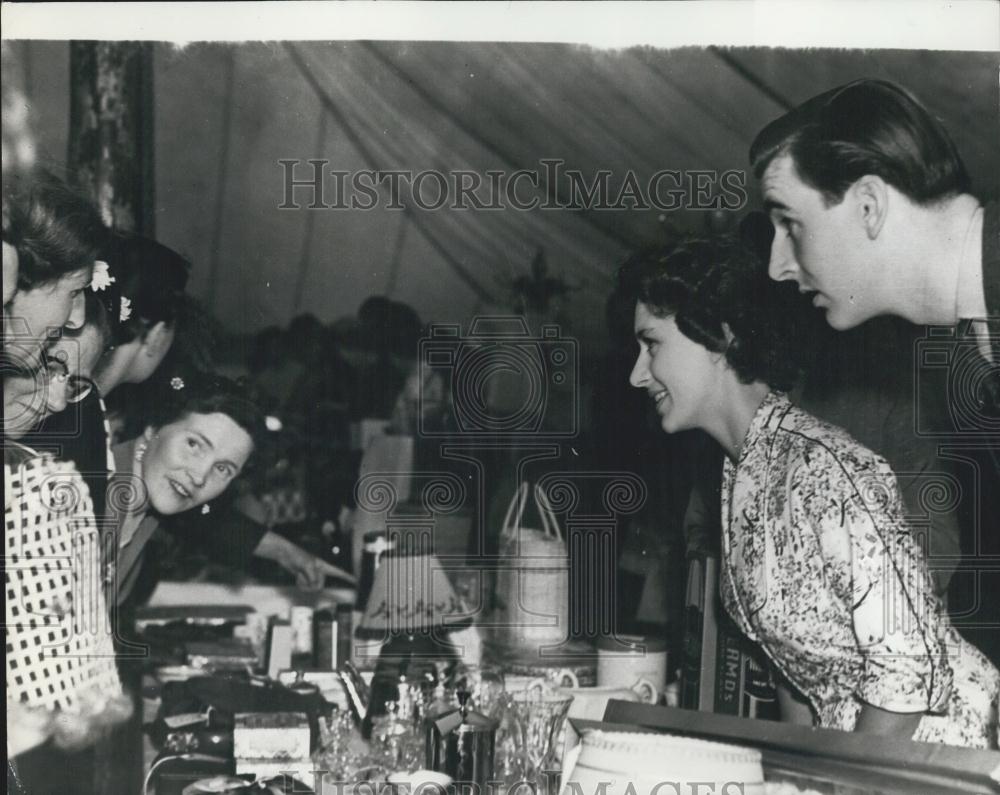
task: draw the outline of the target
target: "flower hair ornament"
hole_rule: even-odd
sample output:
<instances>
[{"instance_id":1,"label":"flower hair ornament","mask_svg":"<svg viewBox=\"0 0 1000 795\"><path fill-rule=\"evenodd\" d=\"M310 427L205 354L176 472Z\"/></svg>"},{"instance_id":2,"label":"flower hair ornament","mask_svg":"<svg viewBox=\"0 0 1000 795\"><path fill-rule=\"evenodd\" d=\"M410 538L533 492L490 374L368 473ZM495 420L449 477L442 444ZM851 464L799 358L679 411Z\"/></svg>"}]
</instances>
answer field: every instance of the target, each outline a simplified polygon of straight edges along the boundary
<instances>
[{"instance_id":1,"label":"flower hair ornament","mask_svg":"<svg viewBox=\"0 0 1000 795\"><path fill-rule=\"evenodd\" d=\"M170 383L171 388L176 391L179 391L185 388L185 383L183 379L179 376L175 376L171 378Z\"/></svg>"},{"instance_id":2,"label":"flower hair ornament","mask_svg":"<svg viewBox=\"0 0 1000 795\"><path fill-rule=\"evenodd\" d=\"M130 299L123 295L121 298L121 302L119 314L119 322L126 322L131 316L132 312Z\"/></svg>"},{"instance_id":3,"label":"flower hair ornament","mask_svg":"<svg viewBox=\"0 0 1000 795\"><path fill-rule=\"evenodd\" d=\"M90 287L93 292L105 291L112 284L116 282L116 278L110 275L109 263L99 260L94 263Z\"/></svg>"}]
</instances>

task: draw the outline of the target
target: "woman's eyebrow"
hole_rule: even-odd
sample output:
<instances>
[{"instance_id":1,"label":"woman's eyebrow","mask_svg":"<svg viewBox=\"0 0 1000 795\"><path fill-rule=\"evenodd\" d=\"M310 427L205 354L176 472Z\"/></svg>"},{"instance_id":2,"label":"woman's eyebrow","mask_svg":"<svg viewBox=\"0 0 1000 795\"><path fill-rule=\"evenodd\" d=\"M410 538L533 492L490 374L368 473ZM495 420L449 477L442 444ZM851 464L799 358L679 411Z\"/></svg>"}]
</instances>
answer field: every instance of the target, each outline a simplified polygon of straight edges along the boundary
<instances>
[{"instance_id":1,"label":"woman's eyebrow","mask_svg":"<svg viewBox=\"0 0 1000 795\"><path fill-rule=\"evenodd\" d=\"M199 431L195 430L190 431L195 435L199 437L209 448L214 450L214 445L211 440Z\"/></svg>"}]
</instances>

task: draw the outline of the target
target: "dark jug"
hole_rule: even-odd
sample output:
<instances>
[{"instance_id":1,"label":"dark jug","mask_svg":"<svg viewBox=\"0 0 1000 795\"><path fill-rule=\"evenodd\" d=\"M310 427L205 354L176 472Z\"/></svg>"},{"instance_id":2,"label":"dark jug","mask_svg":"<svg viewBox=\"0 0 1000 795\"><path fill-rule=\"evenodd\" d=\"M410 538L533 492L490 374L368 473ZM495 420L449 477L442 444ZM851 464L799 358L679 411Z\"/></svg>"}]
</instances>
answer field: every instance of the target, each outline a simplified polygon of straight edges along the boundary
<instances>
[{"instance_id":1,"label":"dark jug","mask_svg":"<svg viewBox=\"0 0 1000 795\"><path fill-rule=\"evenodd\" d=\"M446 774L457 784L476 784L479 792L484 792L493 775L495 740L499 721L469 710L469 693L461 690L457 695L461 706L445 713L429 716L425 723L426 763L429 769Z\"/></svg>"}]
</instances>

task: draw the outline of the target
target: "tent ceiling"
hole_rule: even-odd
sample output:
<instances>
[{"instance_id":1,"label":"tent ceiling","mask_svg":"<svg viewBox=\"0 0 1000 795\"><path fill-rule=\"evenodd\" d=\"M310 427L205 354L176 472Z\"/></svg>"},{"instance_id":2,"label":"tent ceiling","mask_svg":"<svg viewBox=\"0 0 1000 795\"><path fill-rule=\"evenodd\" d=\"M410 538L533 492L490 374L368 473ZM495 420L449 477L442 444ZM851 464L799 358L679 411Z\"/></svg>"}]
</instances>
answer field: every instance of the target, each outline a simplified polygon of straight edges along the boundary
<instances>
[{"instance_id":1,"label":"tent ceiling","mask_svg":"<svg viewBox=\"0 0 1000 795\"><path fill-rule=\"evenodd\" d=\"M539 170L542 158L557 158L590 181L601 168L609 170L612 197L631 170L643 185L656 170L747 171L746 152L754 133L788 106L832 86L863 76L891 79L912 88L951 130L983 197L997 197L1000 151L997 146L997 54L898 51L801 51L751 48L605 51L563 44L335 43L158 46L156 53L157 226L163 241L187 253L197 264L192 289L207 294L212 268L218 269L215 309L229 326L254 329L308 310L327 320L353 312L368 294L388 291L412 304L425 319L466 323L471 314L504 306L506 280L527 270L538 247L544 248L550 271L575 285L570 314L574 334L600 340L604 302L614 267L632 246L665 239L669 227L703 229L706 212L565 208L558 210L280 210L283 158L323 158L340 170L376 169L500 171ZM65 43L21 44L30 69L40 137L52 156L61 157L65 144ZM536 197L567 199L567 183L547 184L543 178ZM756 188L749 172L746 178L752 204ZM731 223L737 212L713 222Z\"/></svg>"}]
</instances>

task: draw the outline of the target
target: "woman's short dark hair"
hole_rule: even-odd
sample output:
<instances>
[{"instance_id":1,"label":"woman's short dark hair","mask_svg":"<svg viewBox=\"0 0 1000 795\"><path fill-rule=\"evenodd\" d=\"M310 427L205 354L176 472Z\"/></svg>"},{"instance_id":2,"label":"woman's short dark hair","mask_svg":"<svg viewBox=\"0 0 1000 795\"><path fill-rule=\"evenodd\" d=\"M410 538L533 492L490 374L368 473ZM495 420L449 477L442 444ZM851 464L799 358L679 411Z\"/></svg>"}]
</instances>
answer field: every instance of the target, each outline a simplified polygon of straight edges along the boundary
<instances>
[{"instance_id":1,"label":"woman's short dark hair","mask_svg":"<svg viewBox=\"0 0 1000 795\"><path fill-rule=\"evenodd\" d=\"M57 281L67 274L92 265L107 236L107 230L96 207L89 199L49 172L39 171L28 176L12 177L4 189L4 216L3 239L16 249L18 257L18 289L29 290Z\"/></svg>"},{"instance_id":2,"label":"woman's short dark hair","mask_svg":"<svg viewBox=\"0 0 1000 795\"><path fill-rule=\"evenodd\" d=\"M914 96L900 86L886 81L865 79L856 81L820 94L767 125L756 137L751 146L749 157L754 171L759 179L773 159L786 153L791 155L799 176L804 182L822 193L828 205L839 204L849 186L864 175L876 175L918 204L926 204L955 194L971 192L971 181L956 147L945 129Z\"/></svg>"},{"instance_id":3,"label":"woman's short dark hair","mask_svg":"<svg viewBox=\"0 0 1000 795\"><path fill-rule=\"evenodd\" d=\"M99 258L107 262L115 281L109 290L104 291L106 307L114 320L114 344L125 344L143 336L149 328L159 322L171 325L176 319L182 303L191 268L190 263L178 253L154 240L135 235L114 234L108 237L106 245ZM128 298L130 311L127 320L119 320L121 316L120 305L123 298Z\"/></svg>"},{"instance_id":4,"label":"woman's short dark hair","mask_svg":"<svg viewBox=\"0 0 1000 795\"><path fill-rule=\"evenodd\" d=\"M766 265L752 248L733 236L718 235L711 238L685 238L670 247L644 250L632 256L619 270L617 292L634 305L640 301L656 317L673 317L682 334L711 351L722 354L742 383L761 381L777 389L788 390L794 385L802 369L802 347L796 344L796 327L801 326L804 310L803 300L793 284L774 282L767 277ZM733 338L727 340L726 327Z\"/></svg>"},{"instance_id":5,"label":"woman's short dark hair","mask_svg":"<svg viewBox=\"0 0 1000 795\"><path fill-rule=\"evenodd\" d=\"M177 421L190 414L225 414L249 434L256 448L260 446L267 433L264 416L247 384L217 374L190 371L182 375L164 375L155 386L160 397L155 401L150 401L144 421L146 425L159 428Z\"/></svg>"}]
</instances>

